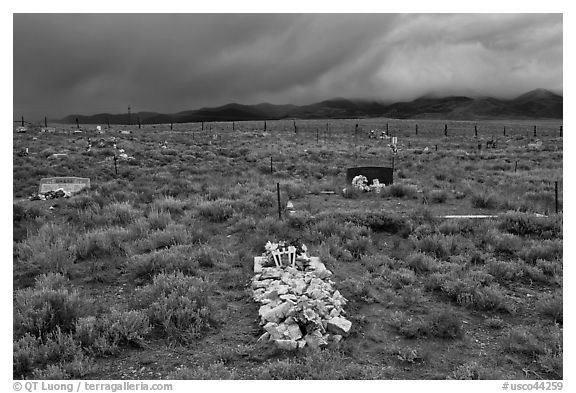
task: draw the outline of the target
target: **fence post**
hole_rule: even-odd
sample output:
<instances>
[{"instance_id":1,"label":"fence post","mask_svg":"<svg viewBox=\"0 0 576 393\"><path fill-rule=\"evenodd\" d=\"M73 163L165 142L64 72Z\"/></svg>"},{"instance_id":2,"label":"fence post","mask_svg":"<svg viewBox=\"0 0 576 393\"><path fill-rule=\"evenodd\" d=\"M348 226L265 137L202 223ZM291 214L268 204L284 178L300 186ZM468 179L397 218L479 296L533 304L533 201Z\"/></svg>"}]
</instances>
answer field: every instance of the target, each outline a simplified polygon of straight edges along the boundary
<instances>
[{"instance_id":1,"label":"fence post","mask_svg":"<svg viewBox=\"0 0 576 393\"><path fill-rule=\"evenodd\" d=\"M108 117L107 120L108 129L110 129L110 122Z\"/></svg>"},{"instance_id":2,"label":"fence post","mask_svg":"<svg viewBox=\"0 0 576 393\"><path fill-rule=\"evenodd\" d=\"M235 123L233 120L232 125L232 130L235 131Z\"/></svg>"},{"instance_id":3,"label":"fence post","mask_svg":"<svg viewBox=\"0 0 576 393\"><path fill-rule=\"evenodd\" d=\"M555 211L557 215L558 213L558 181L555 181Z\"/></svg>"},{"instance_id":4,"label":"fence post","mask_svg":"<svg viewBox=\"0 0 576 393\"><path fill-rule=\"evenodd\" d=\"M114 155L114 163L115 175L116 179L118 177L117 164L117 157L115 153Z\"/></svg>"},{"instance_id":5,"label":"fence post","mask_svg":"<svg viewBox=\"0 0 576 393\"><path fill-rule=\"evenodd\" d=\"M438 149L438 147L436 144L435 146L435 151L439 150Z\"/></svg>"},{"instance_id":6,"label":"fence post","mask_svg":"<svg viewBox=\"0 0 576 393\"><path fill-rule=\"evenodd\" d=\"M444 134L446 137L448 133L448 129L447 124L445 124L444 133Z\"/></svg>"},{"instance_id":7,"label":"fence post","mask_svg":"<svg viewBox=\"0 0 576 393\"><path fill-rule=\"evenodd\" d=\"M266 133L267 129L267 124L265 120L264 122L264 130Z\"/></svg>"},{"instance_id":8,"label":"fence post","mask_svg":"<svg viewBox=\"0 0 576 393\"><path fill-rule=\"evenodd\" d=\"M317 130L316 135L316 142L318 145L319 141L319 130L317 127L316 132Z\"/></svg>"},{"instance_id":9,"label":"fence post","mask_svg":"<svg viewBox=\"0 0 576 393\"><path fill-rule=\"evenodd\" d=\"M202 121L202 125L201 130L204 131L204 121Z\"/></svg>"},{"instance_id":10,"label":"fence post","mask_svg":"<svg viewBox=\"0 0 576 393\"><path fill-rule=\"evenodd\" d=\"M518 160L516 160L515 163L514 171L516 174L517 170Z\"/></svg>"},{"instance_id":11,"label":"fence post","mask_svg":"<svg viewBox=\"0 0 576 393\"><path fill-rule=\"evenodd\" d=\"M533 130L534 134L533 134L535 138L537 135L537 127L535 124L534 128L534 132Z\"/></svg>"},{"instance_id":12,"label":"fence post","mask_svg":"<svg viewBox=\"0 0 576 393\"><path fill-rule=\"evenodd\" d=\"M141 122L139 116L138 119L138 128L141 129Z\"/></svg>"},{"instance_id":13,"label":"fence post","mask_svg":"<svg viewBox=\"0 0 576 393\"><path fill-rule=\"evenodd\" d=\"M277 184L277 194L278 210L278 214L280 221L281 219L281 207L280 190L280 186L278 182Z\"/></svg>"},{"instance_id":14,"label":"fence post","mask_svg":"<svg viewBox=\"0 0 576 393\"><path fill-rule=\"evenodd\" d=\"M296 124L294 119L293 121L294 131L296 135L297 133L297 129Z\"/></svg>"},{"instance_id":15,"label":"fence post","mask_svg":"<svg viewBox=\"0 0 576 393\"><path fill-rule=\"evenodd\" d=\"M418 135L418 124L416 124L415 127L415 135Z\"/></svg>"},{"instance_id":16,"label":"fence post","mask_svg":"<svg viewBox=\"0 0 576 393\"><path fill-rule=\"evenodd\" d=\"M271 155L270 160L270 172L273 173L273 158Z\"/></svg>"},{"instance_id":17,"label":"fence post","mask_svg":"<svg viewBox=\"0 0 576 393\"><path fill-rule=\"evenodd\" d=\"M386 123L386 135L389 136L389 125L390 124Z\"/></svg>"},{"instance_id":18,"label":"fence post","mask_svg":"<svg viewBox=\"0 0 576 393\"><path fill-rule=\"evenodd\" d=\"M504 125L503 130L503 136L506 136L506 128Z\"/></svg>"},{"instance_id":19,"label":"fence post","mask_svg":"<svg viewBox=\"0 0 576 393\"><path fill-rule=\"evenodd\" d=\"M46 129L47 127L47 119L46 115L44 120L45 126Z\"/></svg>"},{"instance_id":20,"label":"fence post","mask_svg":"<svg viewBox=\"0 0 576 393\"><path fill-rule=\"evenodd\" d=\"M563 135L563 127L564 126L560 125L559 132L560 133L560 137L564 136Z\"/></svg>"},{"instance_id":21,"label":"fence post","mask_svg":"<svg viewBox=\"0 0 576 393\"><path fill-rule=\"evenodd\" d=\"M21 120L21 126L24 127L24 118L22 115Z\"/></svg>"},{"instance_id":22,"label":"fence post","mask_svg":"<svg viewBox=\"0 0 576 393\"><path fill-rule=\"evenodd\" d=\"M170 130L173 130L173 121L171 121Z\"/></svg>"},{"instance_id":23,"label":"fence post","mask_svg":"<svg viewBox=\"0 0 576 393\"><path fill-rule=\"evenodd\" d=\"M76 120L77 129L79 129L79 123L78 118L74 119Z\"/></svg>"},{"instance_id":24,"label":"fence post","mask_svg":"<svg viewBox=\"0 0 576 393\"><path fill-rule=\"evenodd\" d=\"M475 136L476 138L478 135L477 126L477 125L474 126Z\"/></svg>"}]
</instances>

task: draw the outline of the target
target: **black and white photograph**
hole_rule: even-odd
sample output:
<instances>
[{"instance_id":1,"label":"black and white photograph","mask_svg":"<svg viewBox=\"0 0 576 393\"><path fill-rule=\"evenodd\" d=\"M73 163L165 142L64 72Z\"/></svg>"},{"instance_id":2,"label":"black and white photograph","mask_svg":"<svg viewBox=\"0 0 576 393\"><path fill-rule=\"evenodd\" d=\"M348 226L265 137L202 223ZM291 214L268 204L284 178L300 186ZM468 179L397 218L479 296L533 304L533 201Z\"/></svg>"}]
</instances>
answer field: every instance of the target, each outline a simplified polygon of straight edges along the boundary
<instances>
[{"instance_id":1,"label":"black and white photograph","mask_svg":"<svg viewBox=\"0 0 576 393\"><path fill-rule=\"evenodd\" d=\"M12 147L12 266L12 391L182 391L186 380L296 380L459 381L459 392L477 381L492 381L488 391L527 390L565 391L563 344L563 13L409 12L332 12L328 6L321 12L138 12L13 12L12 17L12 133L5 144Z\"/></svg>"}]
</instances>

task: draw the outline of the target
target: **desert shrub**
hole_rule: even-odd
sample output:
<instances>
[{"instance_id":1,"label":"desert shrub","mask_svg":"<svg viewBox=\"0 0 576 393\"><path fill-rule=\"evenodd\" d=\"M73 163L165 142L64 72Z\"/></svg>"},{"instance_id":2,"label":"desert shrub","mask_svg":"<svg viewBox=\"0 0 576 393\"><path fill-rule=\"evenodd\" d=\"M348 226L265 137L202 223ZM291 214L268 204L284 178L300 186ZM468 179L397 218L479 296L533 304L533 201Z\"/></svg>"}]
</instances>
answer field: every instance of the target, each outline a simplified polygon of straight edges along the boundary
<instances>
[{"instance_id":1,"label":"desert shrub","mask_svg":"<svg viewBox=\"0 0 576 393\"><path fill-rule=\"evenodd\" d=\"M366 302L367 300L371 300L370 287L366 280L360 280L353 278L345 278L338 286L344 297L352 301Z\"/></svg>"},{"instance_id":2,"label":"desert shrub","mask_svg":"<svg viewBox=\"0 0 576 393\"><path fill-rule=\"evenodd\" d=\"M156 207L152 207L147 213L146 216L148 227L153 230L160 230L164 229L173 222L172 216L170 211L166 211L160 210Z\"/></svg>"},{"instance_id":3,"label":"desert shrub","mask_svg":"<svg viewBox=\"0 0 576 393\"><path fill-rule=\"evenodd\" d=\"M526 247L518 253L521 258L526 262L531 264L535 264L537 260L546 260L551 261L562 257L563 248L561 240L542 240L532 244L528 247Z\"/></svg>"},{"instance_id":4,"label":"desert shrub","mask_svg":"<svg viewBox=\"0 0 576 393\"><path fill-rule=\"evenodd\" d=\"M413 270L414 272L419 273L431 272L437 269L437 263L434 258L420 252L416 252L411 254L407 257L406 262L409 268Z\"/></svg>"},{"instance_id":5,"label":"desert shrub","mask_svg":"<svg viewBox=\"0 0 576 393\"><path fill-rule=\"evenodd\" d=\"M514 310L506 303L506 297L499 285L495 284L490 284L492 285L477 287L474 293L472 307L478 310L499 310L508 312L512 312Z\"/></svg>"},{"instance_id":6,"label":"desert shrub","mask_svg":"<svg viewBox=\"0 0 576 393\"><path fill-rule=\"evenodd\" d=\"M384 197L407 198L415 198L417 194L417 188L414 186L403 184L393 184L387 187L386 187L381 191L381 195Z\"/></svg>"},{"instance_id":7,"label":"desert shrub","mask_svg":"<svg viewBox=\"0 0 576 393\"><path fill-rule=\"evenodd\" d=\"M281 184L281 189L285 192L289 199L298 199L303 197L307 194L307 190L305 184L298 182L292 181L288 181Z\"/></svg>"},{"instance_id":8,"label":"desert shrub","mask_svg":"<svg viewBox=\"0 0 576 393\"><path fill-rule=\"evenodd\" d=\"M93 316L84 317L79 319L76 323L74 337L79 344L84 348L95 354L115 354L120 346L129 346L127 345L141 346L144 341L144 337L150 332L150 325L147 315L140 311L119 311L112 309L110 313L101 315L97 318Z\"/></svg>"},{"instance_id":9,"label":"desert shrub","mask_svg":"<svg viewBox=\"0 0 576 393\"><path fill-rule=\"evenodd\" d=\"M342 189L342 196L346 199L356 199L360 198L361 195L365 192L361 190L352 186L350 186Z\"/></svg>"},{"instance_id":10,"label":"desert shrub","mask_svg":"<svg viewBox=\"0 0 576 393\"><path fill-rule=\"evenodd\" d=\"M506 326L506 325L502 318L498 317L493 317L486 319L484 323L488 328L496 330L501 329Z\"/></svg>"},{"instance_id":11,"label":"desert shrub","mask_svg":"<svg viewBox=\"0 0 576 393\"><path fill-rule=\"evenodd\" d=\"M106 223L109 225L116 225L125 226L131 223L141 215L140 211L136 209L128 202L117 202L106 205L102 208L101 214L105 219Z\"/></svg>"},{"instance_id":12,"label":"desert shrub","mask_svg":"<svg viewBox=\"0 0 576 393\"><path fill-rule=\"evenodd\" d=\"M432 291L430 292L438 291L442 292L444 287L447 282L453 279L451 275L447 273L433 272L424 278L423 286L426 291Z\"/></svg>"},{"instance_id":13,"label":"desert shrub","mask_svg":"<svg viewBox=\"0 0 576 393\"><path fill-rule=\"evenodd\" d=\"M405 268L401 268L390 272L389 279L394 289L399 289L408 285L412 285L416 281L416 277L413 271Z\"/></svg>"},{"instance_id":14,"label":"desert shrub","mask_svg":"<svg viewBox=\"0 0 576 393\"><path fill-rule=\"evenodd\" d=\"M102 228L91 231L81 235L77 242L77 255L79 259L84 259L101 258L116 255L126 255L125 242L129 237L130 233L127 229L115 227L110 228Z\"/></svg>"},{"instance_id":15,"label":"desert shrub","mask_svg":"<svg viewBox=\"0 0 576 393\"><path fill-rule=\"evenodd\" d=\"M491 259L486 265L487 271L498 280L503 281L513 281L518 279L523 276L523 271L521 266L517 262L511 261L506 261Z\"/></svg>"},{"instance_id":16,"label":"desert shrub","mask_svg":"<svg viewBox=\"0 0 576 393\"><path fill-rule=\"evenodd\" d=\"M389 324L398 331L398 333L407 338L437 337L438 338L448 339L461 338L463 334L460 320L456 314L448 311L437 312L421 317L416 317L410 316L406 313L399 311L393 313L390 317Z\"/></svg>"},{"instance_id":17,"label":"desert shrub","mask_svg":"<svg viewBox=\"0 0 576 393\"><path fill-rule=\"evenodd\" d=\"M462 380L488 380L501 379L500 373L495 370L481 366L475 361L469 361L457 367L451 374L447 379Z\"/></svg>"},{"instance_id":18,"label":"desert shrub","mask_svg":"<svg viewBox=\"0 0 576 393\"><path fill-rule=\"evenodd\" d=\"M449 235L445 236L440 234L433 234L414 239L414 243L417 249L422 252L435 257L436 258L445 260L452 256L462 254L475 249L474 245L472 241L460 235Z\"/></svg>"},{"instance_id":19,"label":"desert shrub","mask_svg":"<svg viewBox=\"0 0 576 393\"><path fill-rule=\"evenodd\" d=\"M351 254L355 259L359 259L368 252L368 250L372 243L371 238L366 236L357 236L345 241L345 247Z\"/></svg>"},{"instance_id":20,"label":"desert shrub","mask_svg":"<svg viewBox=\"0 0 576 393\"><path fill-rule=\"evenodd\" d=\"M352 211L347 213L328 213L337 221L345 221L360 226L369 228L375 232L379 232L398 233L406 236L410 231L410 227L402 217L383 212L374 212ZM322 213L316 217L319 218L323 218Z\"/></svg>"},{"instance_id":21,"label":"desert shrub","mask_svg":"<svg viewBox=\"0 0 576 393\"><path fill-rule=\"evenodd\" d=\"M13 304L14 310L14 337L18 339L29 333L38 337L44 337L58 328L65 333L72 331L76 320L87 312L89 304L86 300L82 299L77 291L70 291L62 286L62 279L50 274L38 279L35 287L15 291Z\"/></svg>"},{"instance_id":22,"label":"desert shrub","mask_svg":"<svg viewBox=\"0 0 576 393\"><path fill-rule=\"evenodd\" d=\"M55 330L49 333L43 338L37 337L27 334L14 342L13 359L13 377L20 379L31 374L35 378L41 378L54 379L62 377L67 378L83 378L93 369L91 360L87 359L78 343L73 338L71 334L62 332L58 327Z\"/></svg>"},{"instance_id":23,"label":"desert shrub","mask_svg":"<svg viewBox=\"0 0 576 393\"><path fill-rule=\"evenodd\" d=\"M530 356L536 359L542 355L557 353L562 349L562 332L560 328L556 327L551 327L541 328L533 327L519 326L511 328L503 338L503 347L506 352L513 353L518 353Z\"/></svg>"},{"instance_id":24,"label":"desert shrub","mask_svg":"<svg viewBox=\"0 0 576 393\"><path fill-rule=\"evenodd\" d=\"M557 291L550 294L544 294L540 296L537 302L535 307L537 312L543 316L551 319L555 322L562 324L563 322L563 300L562 291Z\"/></svg>"},{"instance_id":25,"label":"desert shrub","mask_svg":"<svg viewBox=\"0 0 576 393\"><path fill-rule=\"evenodd\" d=\"M448 199L448 194L446 190L432 190L428 195L428 200L432 203L436 203L440 204L445 203Z\"/></svg>"},{"instance_id":26,"label":"desert shrub","mask_svg":"<svg viewBox=\"0 0 576 393\"><path fill-rule=\"evenodd\" d=\"M438 227L438 231L443 234L446 235L452 235L460 233L461 229L460 226L456 220L449 220L442 222Z\"/></svg>"},{"instance_id":27,"label":"desert shrub","mask_svg":"<svg viewBox=\"0 0 576 393\"><path fill-rule=\"evenodd\" d=\"M233 201L226 199L218 199L214 201L209 201L201 202L197 207L200 216L205 218L210 221L218 223L227 221L229 219L233 216L234 212L232 205Z\"/></svg>"},{"instance_id":28,"label":"desert shrub","mask_svg":"<svg viewBox=\"0 0 576 393\"><path fill-rule=\"evenodd\" d=\"M151 205L151 208L161 212L168 212L172 216L177 217L183 214L184 210L187 206L187 202L179 199L177 199L171 196L164 196L163 198L159 198L154 200Z\"/></svg>"},{"instance_id":29,"label":"desert shrub","mask_svg":"<svg viewBox=\"0 0 576 393\"><path fill-rule=\"evenodd\" d=\"M493 209L499 206L500 202L496 194L484 192L474 192L471 196L471 203L473 208L486 209Z\"/></svg>"},{"instance_id":30,"label":"desert shrub","mask_svg":"<svg viewBox=\"0 0 576 393\"><path fill-rule=\"evenodd\" d=\"M538 217L532 214L517 212L510 212L503 215L499 218L499 228L510 233L521 236L536 236L544 238L562 238L562 215L547 217Z\"/></svg>"},{"instance_id":31,"label":"desert shrub","mask_svg":"<svg viewBox=\"0 0 576 393\"><path fill-rule=\"evenodd\" d=\"M19 260L30 268L38 273L47 272L58 272L66 275L76 259L76 248L75 244L76 240L69 228L57 224L49 223L44 225L39 229L38 234L29 237L22 242L16 245L16 254Z\"/></svg>"},{"instance_id":32,"label":"desert shrub","mask_svg":"<svg viewBox=\"0 0 576 393\"><path fill-rule=\"evenodd\" d=\"M191 240L191 237L186 226L182 224L170 224L164 229L151 232L148 237L137 241L135 245L136 250L140 252L146 252L171 247L177 245L189 244Z\"/></svg>"},{"instance_id":33,"label":"desert shrub","mask_svg":"<svg viewBox=\"0 0 576 393\"><path fill-rule=\"evenodd\" d=\"M495 229L490 229L483 235L483 239L490 249L499 254L506 256L513 256L517 251L521 249L523 244L522 239L515 235L508 233L502 233Z\"/></svg>"},{"instance_id":34,"label":"desert shrub","mask_svg":"<svg viewBox=\"0 0 576 393\"><path fill-rule=\"evenodd\" d=\"M428 318L428 320L431 325L431 334L436 337L441 338L448 339L461 338L463 335L461 320L457 314L448 310L444 310L444 311L432 313Z\"/></svg>"},{"instance_id":35,"label":"desert shrub","mask_svg":"<svg viewBox=\"0 0 576 393\"><path fill-rule=\"evenodd\" d=\"M562 264L555 261L549 261L540 259L536 259L535 267L539 269L542 273L548 277L555 277L562 274Z\"/></svg>"},{"instance_id":36,"label":"desert shrub","mask_svg":"<svg viewBox=\"0 0 576 393\"><path fill-rule=\"evenodd\" d=\"M138 293L138 302L140 307L145 308L150 319L150 323L178 341L187 342L197 338L215 324L212 308L208 300L208 284L202 279L184 276L180 271L173 273L162 273L156 276L152 283L142 288Z\"/></svg>"}]
</instances>

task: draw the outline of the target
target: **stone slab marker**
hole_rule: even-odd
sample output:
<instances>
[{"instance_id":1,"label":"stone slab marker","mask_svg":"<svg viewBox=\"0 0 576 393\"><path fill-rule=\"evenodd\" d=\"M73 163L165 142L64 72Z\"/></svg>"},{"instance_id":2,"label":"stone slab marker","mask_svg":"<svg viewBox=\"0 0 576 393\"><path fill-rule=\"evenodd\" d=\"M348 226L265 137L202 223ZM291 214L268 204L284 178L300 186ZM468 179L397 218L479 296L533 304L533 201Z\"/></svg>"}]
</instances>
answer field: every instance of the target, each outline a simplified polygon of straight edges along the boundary
<instances>
[{"instance_id":1,"label":"stone slab marker","mask_svg":"<svg viewBox=\"0 0 576 393\"><path fill-rule=\"evenodd\" d=\"M50 191L54 191L60 188L64 189L64 191L74 193L79 191L87 187L90 187L90 178L70 177L53 177L51 178L43 178L40 180L39 193L44 193Z\"/></svg>"}]
</instances>

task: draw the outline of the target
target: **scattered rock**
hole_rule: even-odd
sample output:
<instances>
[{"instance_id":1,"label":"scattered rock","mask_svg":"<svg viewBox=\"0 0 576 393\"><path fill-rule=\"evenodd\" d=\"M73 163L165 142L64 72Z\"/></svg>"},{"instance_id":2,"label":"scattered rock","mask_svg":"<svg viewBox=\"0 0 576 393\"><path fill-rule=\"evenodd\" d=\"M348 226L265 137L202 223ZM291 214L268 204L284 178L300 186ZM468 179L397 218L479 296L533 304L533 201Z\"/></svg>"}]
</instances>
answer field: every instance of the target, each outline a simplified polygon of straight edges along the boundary
<instances>
[{"instance_id":1,"label":"scattered rock","mask_svg":"<svg viewBox=\"0 0 576 393\"><path fill-rule=\"evenodd\" d=\"M334 317L327 321L327 325L326 327L328 331L338 335L348 335L351 327L352 323L346 319L342 317Z\"/></svg>"},{"instance_id":2,"label":"scattered rock","mask_svg":"<svg viewBox=\"0 0 576 393\"><path fill-rule=\"evenodd\" d=\"M298 347L298 343L296 341L292 340L287 340L281 339L279 340L275 340L275 343L279 349L286 350L291 351L289 350L294 350Z\"/></svg>"}]
</instances>

